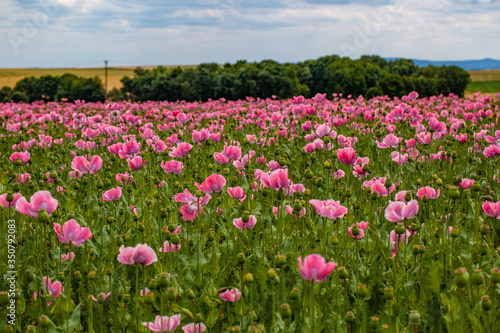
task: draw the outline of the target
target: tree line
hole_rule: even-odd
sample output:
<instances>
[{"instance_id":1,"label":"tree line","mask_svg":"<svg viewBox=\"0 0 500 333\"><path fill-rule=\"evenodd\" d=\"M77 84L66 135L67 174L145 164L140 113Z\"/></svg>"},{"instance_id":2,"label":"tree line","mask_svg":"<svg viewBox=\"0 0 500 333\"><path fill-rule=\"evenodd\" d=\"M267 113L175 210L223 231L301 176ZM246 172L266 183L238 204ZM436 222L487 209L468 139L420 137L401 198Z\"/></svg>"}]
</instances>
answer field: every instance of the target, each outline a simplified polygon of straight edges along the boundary
<instances>
[{"instance_id":1,"label":"tree line","mask_svg":"<svg viewBox=\"0 0 500 333\"><path fill-rule=\"evenodd\" d=\"M232 64L203 63L194 68L183 69L179 67L170 70L162 66L149 70L137 67L133 77L124 77L121 81L123 85L121 89L114 89L109 92L108 100L128 100L137 102L151 100L171 100L201 101L224 98L228 100L244 99L248 96L264 98L275 96L280 99L300 95L311 97L318 93L340 93L355 96L362 95L369 98L381 95L400 96L416 91L423 97L452 93L462 97L471 77L468 72L456 66L440 67L432 66L418 67L409 59L400 59L388 61L379 56L364 56L356 60L332 55L302 62L281 64L271 59L253 63L242 60ZM59 76L43 76L39 78L30 77L19 81L13 89L5 87L0 90L0 100L45 101L56 101L66 97L68 100L103 101L105 94L101 80L97 78L80 78L70 74Z\"/></svg>"}]
</instances>

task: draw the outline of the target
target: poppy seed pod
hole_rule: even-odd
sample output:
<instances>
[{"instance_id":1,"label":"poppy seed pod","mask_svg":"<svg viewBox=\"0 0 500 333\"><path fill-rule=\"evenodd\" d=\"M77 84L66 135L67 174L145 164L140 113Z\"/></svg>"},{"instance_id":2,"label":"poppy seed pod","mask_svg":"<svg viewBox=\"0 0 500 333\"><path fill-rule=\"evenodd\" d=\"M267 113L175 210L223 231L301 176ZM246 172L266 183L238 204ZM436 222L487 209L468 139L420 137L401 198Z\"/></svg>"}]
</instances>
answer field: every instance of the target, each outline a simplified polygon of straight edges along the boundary
<instances>
[{"instance_id":1,"label":"poppy seed pod","mask_svg":"<svg viewBox=\"0 0 500 333\"><path fill-rule=\"evenodd\" d=\"M469 282L469 277L466 269L464 268L459 268L454 271L455 277L455 283L457 287L461 289L467 287Z\"/></svg>"},{"instance_id":2,"label":"poppy seed pod","mask_svg":"<svg viewBox=\"0 0 500 333\"><path fill-rule=\"evenodd\" d=\"M409 318L409 322L414 324L418 324L420 321L420 315L418 311L419 310L411 310L410 313Z\"/></svg>"},{"instance_id":3,"label":"poppy seed pod","mask_svg":"<svg viewBox=\"0 0 500 333\"><path fill-rule=\"evenodd\" d=\"M406 228L402 222L398 222L395 228L395 230L396 234L400 235L404 233L405 233L406 229Z\"/></svg>"},{"instance_id":4,"label":"poppy seed pod","mask_svg":"<svg viewBox=\"0 0 500 333\"><path fill-rule=\"evenodd\" d=\"M168 277L167 273L161 273L157 283L157 287L160 289L164 289L164 288L168 287L169 284Z\"/></svg>"},{"instance_id":5,"label":"poppy seed pod","mask_svg":"<svg viewBox=\"0 0 500 333\"><path fill-rule=\"evenodd\" d=\"M484 277L481 269L474 269L474 270L471 276L471 283L477 286L484 284Z\"/></svg>"},{"instance_id":6,"label":"poppy seed pod","mask_svg":"<svg viewBox=\"0 0 500 333\"><path fill-rule=\"evenodd\" d=\"M244 282L247 283L252 283L254 280L253 274L249 273L247 273L244 277Z\"/></svg>"},{"instance_id":7,"label":"poppy seed pod","mask_svg":"<svg viewBox=\"0 0 500 333\"><path fill-rule=\"evenodd\" d=\"M491 276L490 276L492 284L496 284L500 282L500 268L493 268L491 272Z\"/></svg>"},{"instance_id":8,"label":"poppy seed pod","mask_svg":"<svg viewBox=\"0 0 500 333\"><path fill-rule=\"evenodd\" d=\"M292 309L291 311L290 305L285 303L280 306L280 313L283 319L290 319L292 314Z\"/></svg>"},{"instance_id":9,"label":"poppy seed pod","mask_svg":"<svg viewBox=\"0 0 500 333\"><path fill-rule=\"evenodd\" d=\"M490 311L493 306L493 304L491 300L489 295L483 295L481 298L481 306L484 311Z\"/></svg>"},{"instance_id":10,"label":"poppy seed pod","mask_svg":"<svg viewBox=\"0 0 500 333\"><path fill-rule=\"evenodd\" d=\"M177 292L175 288L171 287L167 289L166 298L168 301L172 302L176 300L177 296Z\"/></svg>"}]
</instances>

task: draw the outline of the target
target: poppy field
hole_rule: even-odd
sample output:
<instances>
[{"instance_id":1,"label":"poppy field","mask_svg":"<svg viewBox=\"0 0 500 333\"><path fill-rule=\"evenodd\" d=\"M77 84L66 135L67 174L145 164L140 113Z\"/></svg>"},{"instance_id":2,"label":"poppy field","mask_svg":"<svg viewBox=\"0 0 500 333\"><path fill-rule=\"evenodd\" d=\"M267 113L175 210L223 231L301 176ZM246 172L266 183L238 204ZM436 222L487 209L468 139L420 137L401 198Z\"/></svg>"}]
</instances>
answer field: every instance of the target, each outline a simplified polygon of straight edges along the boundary
<instances>
[{"instance_id":1,"label":"poppy field","mask_svg":"<svg viewBox=\"0 0 500 333\"><path fill-rule=\"evenodd\" d=\"M500 178L500 131L497 127L499 108L498 96L476 94L462 99L454 95L421 98L414 92L400 98L378 97L370 99L318 94L314 98L224 100L132 103L38 102L30 104L0 103L0 276L0 332L311 332L496 332L500 323Z\"/></svg>"}]
</instances>

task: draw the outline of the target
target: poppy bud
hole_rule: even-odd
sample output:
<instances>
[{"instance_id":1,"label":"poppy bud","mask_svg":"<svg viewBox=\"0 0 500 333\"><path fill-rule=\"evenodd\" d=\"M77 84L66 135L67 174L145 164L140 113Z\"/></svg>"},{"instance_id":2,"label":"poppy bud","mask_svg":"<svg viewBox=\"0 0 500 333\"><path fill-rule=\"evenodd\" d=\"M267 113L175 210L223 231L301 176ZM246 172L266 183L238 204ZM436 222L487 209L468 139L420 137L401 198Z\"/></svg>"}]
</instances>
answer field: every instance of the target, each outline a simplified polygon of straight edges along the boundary
<instances>
[{"instance_id":1,"label":"poppy bud","mask_svg":"<svg viewBox=\"0 0 500 333\"><path fill-rule=\"evenodd\" d=\"M254 280L253 274L249 273L247 273L244 277L244 282L248 283L252 283Z\"/></svg>"},{"instance_id":2,"label":"poppy bud","mask_svg":"<svg viewBox=\"0 0 500 333\"><path fill-rule=\"evenodd\" d=\"M170 243L174 245L176 245L180 244L181 240L178 234L174 234L172 235L171 235L170 239Z\"/></svg>"},{"instance_id":3,"label":"poppy bud","mask_svg":"<svg viewBox=\"0 0 500 333\"><path fill-rule=\"evenodd\" d=\"M411 192L406 192L405 197L404 195L404 199L407 203L408 202L410 201L412 197L410 193Z\"/></svg>"},{"instance_id":4,"label":"poppy bud","mask_svg":"<svg viewBox=\"0 0 500 333\"><path fill-rule=\"evenodd\" d=\"M366 285L365 284L362 284L358 285L358 292L359 296L363 298L367 296L368 296L368 290Z\"/></svg>"},{"instance_id":5,"label":"poppy bud","mask_svg":"<svg viewBox=\"0 0 500 333\"><path fill-rule=\"evenodd\" d=\"M398 222L395 228L395 230L396 234L401 235L401 234L405 233L406 229L403 223L402 222Z\"/></svg>"},{"instance_id":6,"label":"poppy bud","mask_svg":"<svg viewBox=\"0 0 500 333\"><path fill-rule=\"evenodd\" d=\"M337 269L339 276L340 279L344 280L348 278L348 273L347 269L343 266Z\"/></svg>"},{"instance_id":7,"label":"poppy bud","mask_svg":"<svg viewBox=\"0 0 500 333\"><path fill-rule=\"evenodd\" d=\"M286 255L277 255L276 258L276 263L277 267L281 267L285 265L286 263L286 259L287 259Z\"/></svg>"},{"instance_id":8,"label":"poppy bud","mask_svg":"<svg viewBox=\"0 0 500 333\"><path fill-rule=\"evenodd\" d=\"M145 231L145 227L143 223L138 223L138 229L140 232L144 232Z\"/></svg>"},{"instance_id":9,"label":"poppy bud","mask_svg":"<svg viewBox=\"0 0 500 333\"><path fill-rule=\"evenodd\" d=\"M491 282L494 284L496 284L500 282L500 268L493 268L491 272Z\"/></svg>"},{"instance_id":10,"label":"poppy bud","mask_svg":"<svg viewBox=\"0 0 500 333\"><path fill-rule=\"evenodd\" d=\"M237 255L238 259L238 264L242 264L240 265L244 264L246 259L244 253L240 253Z\"/></svg>"},{"instance_id":11,"label":"poppy bud","mask_svg":"<svg viewBox=\"0 0 500 333\"><path fill-rule=\"evenodd\" d=\"M44 315L42 315L39 319L39 323L40 327L45 328L47 328L49 326L48 317Z\"/></svg>"},{"instance_id":12,"label":"poppy bud","mask_svg":"<svg viewBox=\"0 0 500 333\"><path fill-rule=\"evenodd\" d=\"M6 291L1 291L0 294L0 306L3 306L9 304L10 300L9 299L8 292Z\"/></svg>"},{"instance_id":13,"label":"poppy bud","mask_svg":"<svg viewBox=\"0 0 500 333\"><path fill-rule=\"evenodd\" d=\"M181 308L181 312L185 315L191 319L194 319L194 314L193 316L192 312L185 308Z\"/></svg>"},{"instance_id":14,"label":"poppy bud","mask_svg":"<svg viewBox=\"0 0 500 333\"><path fill-rule=\"evenodd\" d=\"M309 197L311 196L311 192L310 189L305 189L304 194L303 192L304 196L305 197Z\"/></svg>"},{"instance_id":15,"label":"poppy bud","mask_svg":"<svg viewBox=\"0 0 500 333\"><path fill-rule=\"evenodd\" d=\"M14 200L13 192L12 191L8 191L6 196L6 200L10 203L12 203Z\"/></svg>"},{"instance_id":16,"label":"poppy bud","mask_svg":"<svg viewBox=\"0 0 500 333\"><path fill-rule=\"evenodd\" d=\"M280 307L280 313L283 319L290 319L291 317L292 312L290 306L291 305L286 304L282 304Z\"/></svg>"},{"instance_id":17,"label":"poppy bud","mask_svg":"<svg viewBox=\"0 0 500 333\"><path fill-rule=\"evenodd\" d=\"M81 271L75 271L74 273L75 279L78 283L79 282L82 280L82 276L80 272Z\"/></svg>"},{"instance_id":18,"label":"poppy bud","mask_svg":"<svg viewBox=\"0 0 500 333\"><path fill-rule=\"evenodd\" d=\"M470 188L473 192L477 192L481 190L482 189L480 184L476 182L476 183L473 184Z\"/></svg>"},{"instance_id":19,"label":"poppy bud","mask_svg":"<svg viewBox=\"0 0 500 333\"><path fill-rule=\"evenodd\" d=\"M247 211L244 211L242 217L242 222L246 223L249 222L250 216L249 214L251 213Z\"/></svg>"},{"instance_id":20,"label":"poppy bud","mask_svg":"<svg viewBox=\"0 0 500 333\"><path fill-rule=\"evenodd\" d=\"M15 162L14 160L14 165L18 167L22 165L22 162L20 158L16 158Z\"/></svg>"},{"instance_id":21,"label":"poppy bud","mask_svg":"<svg viewBox=\"0 0 500 333\"><path fill-rule=\"evenodd\" d=\"M276 275L276 271L275 270L271 268L271 269L268 270L267 275L268 279L272 280L274 279Z\"/></svg>"}]
</instances>

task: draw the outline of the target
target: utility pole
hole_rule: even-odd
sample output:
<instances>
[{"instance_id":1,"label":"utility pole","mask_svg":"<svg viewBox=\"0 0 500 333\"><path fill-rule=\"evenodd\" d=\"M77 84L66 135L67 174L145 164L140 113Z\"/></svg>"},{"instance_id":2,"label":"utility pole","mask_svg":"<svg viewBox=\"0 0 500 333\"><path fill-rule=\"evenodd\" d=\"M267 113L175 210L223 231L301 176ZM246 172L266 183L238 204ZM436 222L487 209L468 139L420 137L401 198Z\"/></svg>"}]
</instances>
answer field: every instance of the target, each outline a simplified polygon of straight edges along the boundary
<instances>
[{"instance_id":1,"label":"utility pole","mask_svg":"<svg viewBox=\"0 0 500 333\"><path fill-rule=\"evenodd\" d=\"M108 62L107 60L103 61L105 62L105 98L106 102L108 98L108 72L107 70Z\"/></svg>"}]
</instances>

